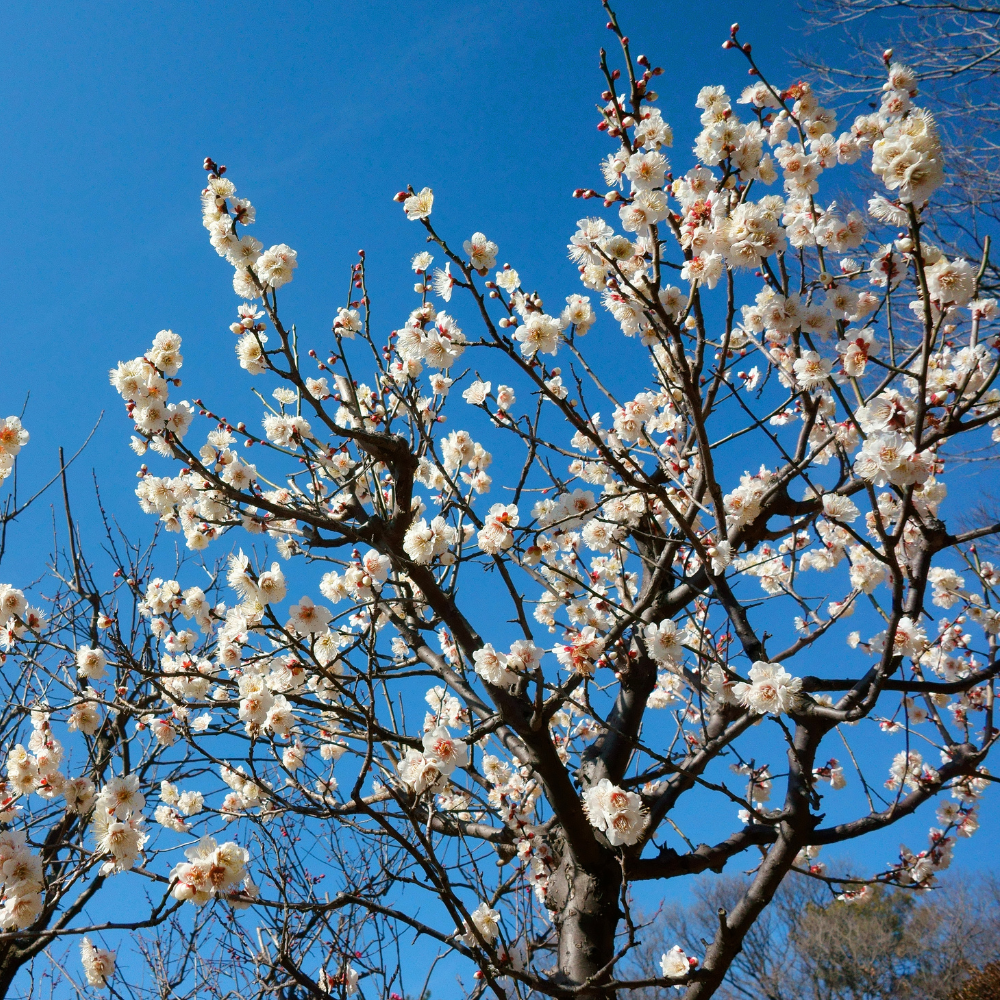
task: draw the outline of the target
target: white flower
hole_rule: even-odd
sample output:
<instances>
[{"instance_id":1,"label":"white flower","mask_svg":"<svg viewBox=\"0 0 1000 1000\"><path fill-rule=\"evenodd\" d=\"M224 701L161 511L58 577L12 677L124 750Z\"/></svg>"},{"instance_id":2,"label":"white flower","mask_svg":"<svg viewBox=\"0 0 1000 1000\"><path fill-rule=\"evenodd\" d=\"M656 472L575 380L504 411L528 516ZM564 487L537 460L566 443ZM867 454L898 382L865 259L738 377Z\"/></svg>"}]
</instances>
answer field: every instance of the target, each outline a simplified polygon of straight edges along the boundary
<instances>
[{"instance_id":1,"label":"white flower","mask_svg":"<svg viewBox=\"0 0 1000 1000\"><path fill-rule=\"evenodd\" d=\"M289 610L291 616L285 628L303 635L323 631L334 615L324 606L315 605L308 596L303 596L298 605L292 606Z\"/></svg>"},{"instance_id":2,"label":"white flower","mask_svg":"<svg viewBox=\"0 0 1000 1000\"><path fill-rule=\"evenodd\" d=\"M504 411L509 411L516 401L514 390L509 386L502 384L497 387L496 399L499 408Z\"/></svg>"},{"instance_id":3,"label":"white flower","mask_svg":"<svg viewBox=\"0 0 1000 1000\"><path fill-rule=\"evenodd\" d=\"M445 266L444 270L437 268L433 271L431 282L432 287L435 294L446 302L450 302L455 284L455 279L450 272L450 261Z\"/></svg>"},{"instance_id":4,"label":"white flower","mask_svg":"<svg viewBox=\"0 0 1000 1000\"><path fill-rule=\"evenodd\" d=\"M852 523L860 515L860 511L850 498L833 493L823 494L822 502L824 515L831 520Z\"/></svg>"},{"instance_id":5,"label":"white flower","mask_svg":"<svg viewBox=\"0 0 1000 1000\"><path fill-rule=\"evenodd\" d=\"M691 965L688 958L679 945L674 945L670 951L661 956L660 965L664 978L678 979L687 976L691 969Z\"/></svg>"},{"instance_id":6,"label":"white flower","mask_svg":"<svg viewBox=\"0 0 1000 1000\"><path fill-rule=\"evenodd\" d=\"M595 828L605 833L612 846L631 845L637 843L645 825L645 811L638 793L626 791L606 778L602 778L599 783L584 792L584 808L590 822Z\"/></svg>"},{"instance_id":7,"label":"white flower","mask_svg":"<svg viewBox=\"0 0 1000 1000\"><path fill-rule=\"evenodd\" d=\"M414 749L409 749L405 756L397 765L397 770L404 786L414 793L418 795L428 790L436 790L446 783L447 779L440 769L440 762L435 758L424 754Z\"/></svg>"},{"instance_id":8,"label":"white flower","mask_svg":"<svg viewBox=\"0 0 1000 1000\"><path fill-rule=\"evenodd\" d=\"M345 993L350 996L358 992L359 973L348 964L345 969L344 974L344 981Z\"/></svg>"},{"instance_id":9,"label":"white flower","mask_svg":"<svg viewBox=\"0 0 1000 1000\"><path fill-rule=\"evenodd\" d=\"M252 484L257 478L257 471L255 465L242 463L239 459L235 459L226 466L221 477L223 481L237 490L245 491L250 489Z\"/></svg>"},{"instance_id":10,"label":"white flower","mask_svg":"<svg viewBox=\"0 0 1000 1000\"><path fill-rule=\"evenodd\" d=\"M964 306L970 301L975 290L976 271L965 259L957 259L950 261L943 255L940 260L930 266L926 270L927 283L931 298L940 305Z\"/></svg>"},{"instance_id":11,"label":"white flower","mask_svg":"<svg viewBox=\"0 0 1000 1000\"><path fill-rule=\"evenodd\" d=\"M516 683L517 676L507 668L507 658L505 654L495 651L492 644L488 644L473 653L476 673L490 684L497 687L510 688Z\"/></svg>"},{"instance_id":12,"label":"white flower","mask_svg":"<svg viewBox=\"0 0 1000 1000\"><path fill-rule=\"evenodd\" d=\"M11 415L5 418L0 418L0 481L8 476L13 464L13 458L17 456L22 446L28 442L30 433L22 427L19 417ZM114 371L112 371L112 381L114 381Z\"/></svg>"},{"instance_id":13,"label":"white flower","mask_svg":"<svg viewBox=\"0 0 1000 1000\"><path fill-rule=\"evenodd\" d=\"M498 248L496 244L488 240L483 233L475 232L469 240L464 241L463 246L466 253L470 258L472 266L482 274L495 265Z\"/></svg>"},{"instance_id":14,"label":"white flower","mask_svg":"<svg viewBox=\"0 0 1000 1000\"><path fill-rule=\"evenodd\" d=\"M334 321L333 327L335 332L341 336L352 340L356 334L362 330L362 321L360 313L357 309L347 308L338 308L338 313Z\"/></svg>"},{"instance_id":15,"label":"white flower","mask_svg":"<svg viewBox=\"0 0 1000 1000\"><path fill-rule=\"evenodd\" d=\"M202 811L204 803L204 795L200 792L192 790L187 790L178 796L177 806L180 812L187 816L193 816Z\"/></svg>"},{"instance_id":16,"label":"white flower","mask_svg":"<svg viewBox=\"0 0 1000 1000\"><path fill-rule=\"evenodd\" d=\"M576 294L566 297L567 304L561 314L560 318L564 327L574 326L578 335L585 335L596 320L596 316L591 306L589 297Z\"/></svg>"},{"instance_id":17,"label":"white flower","mask_svg":"<svg viewBox=\"0 0 1000 1000\"><path fill-rule=\"evenodd\" d=\"M414 255L411 261L412 268L417 274L426 273L433 260L433 256L428 251L421 251Z\"/></svg>"},{"instance_id":18,"label":"white flower","mask_svg":"<svg viewBox=\"0 0 1000 1000\"><path fill-rule=\"evenodd\" d=\"M491 390L491 381L483 382L476 379L462 394L462 398L468 403L472 405L479 405L483 403Z\"/></svg>"},{"instance_id":19,"label":"white flower","mask_svg":"<svg viewBox=\"0 0 1000 1000\"><path fill-rule=\"evenodd\" d=\"M797 381L801 388L808 390L822 385L826 383L833 366L833 359L823 359L816 351L804 351L799 359L794 360L793 367Z\"/></svg>"},{"instance_id":20,"label":"white flower","mask_svg":"<svg viewBox=\"0 0 1000 1000\"><path fill-rule=\"evenodd\" d=\"M604 639L597 635L595 627L588 625L574 635L569 643L557 646L554 651L560 663L569 670L588 676L592 676L596 667L596 662L604 652Z\"/></svg>"},{"instance_id":21,"label":"white flower","mask_svg":"<svg viewBox=\"0 0 1000 1000\"><path fill-rule=\"evenodd\" d=\"M488 944L492 944L498 936L500 915L485 902L481 902L471 916L472 922L482 939ZM467 931L463 938L470 946L474 946L478 943L471 931Z\"/></svg>"},{"instance_id":22,"label":"white flower","mask_svg":"<svg viewBox=\"0 0 1000 1000\"><path fill-rule=\"evenodd\" d=\"M512 338L520 343L521 353L526 357L532 357L538 352L554 355L558 351L561 328L560 321L544 313L532 312L528 316L523 325L517 328Z\"/></svg>"},{"instance_id":23,"label":"white flower","mask_svg":"<svg viewBox=\"0 0 1000 1000\"><path fill-rule=\"evenodd\" d=\"M136 862L148 837L143 828L143 818L139 816L130 816L124 820L114 819L114 812L96 808L92 825L98 853L112 855L111 871L121 871L130 869Z\"/></svg>"},{"instance_id":24,"label":"white flower","mask_svg":"<svg viewBox=\"0 0 1000 1000\"><path fill-rule=\"evenodd\" d=\"M431 214L433 203L433 191L428 187L424 187L421 191L406 198L403 203L403 208L407 218L412 221L428 218Z\"/></svg>"},{"instance_id":25,"label":"white flower","mask_svg":"<svg viewBox=\"0 0 1000 1000\"><path fill-rule=\"evenodd\" d=\"M107 988L109 979L113 976L115 969L115 952L94 946L88 937L84 937L80 943L81 961L88 984L97 988Z\"/></svg>"},{"instance_id":26,"label":"white flower","mask_svg":"<svg viewBox=\"0 0 1000 1000\"><path fill-rule=\"evenodd\" d=\"M681 278L695 284L704 284L710 289L714 289L722 273L723 263L723 257L719 254L714 252L695 256L684 264L681 271Z\"/></svg>"},{"instance_id":27,"label":"white flower","mask_svg":"<svg viewBox=\"0 0 1000 1000\"><path fill-rule=\"evenodd\" d=\"M893 638L893 654L899 656L907 656L913 658L919 658L926 650L928 645L926 632L920 625L907 616L902 616L898 622ZM884 652L887 636L887 632L881 632L870 641L874 652Z\"/></svg>"},{"instance_id":28,"label":"white flower","mask_svg":"<svg viewBox=\"0 0 1000 1000\"><path fill-rule=\"evenodd\" d=\"M666 619L657 625L651 624L645 627L645 636L647 647L651 656L658 662L664 664L677 664L683 656L683 649L681 645L682 632L674 621L670 619Z\"/></svg>"},{"instance_id":29,"label":"white flower","mask_svg":"<svg viewBox=\"0 0 1000 1000\"><path fill-rule=\"evenodd\" d=\"M276 604L284 600L287 590L285 578L277 562L273 562L270 569L260 574L257 581L256 594L263 604Z\"/></svg>"},{"instance_id":30,"label":"white flower","mask_svg":"<svg viewBox=\"0 0 1000 1000\"><path fill-rule=\"evenodd\" d=\"M866 439L854 463L854 470L859 476L872 482L877 486L883 486L888 482L901 486L925 482L930 475L931 463L927 453L917 453L912 440L895 431L884 433L871 433Z\"/></svg>"},{"instance_id":31,"label":"white flower","mask_svg":"<svg viewBox=\"0 0 1000 1000\"><path fill-rule=\"evenodd\" d=\"M484 519L484 527L477 532L477 542L480 549L488 554L493 555L510 548L513 544L514 538L512 529L518 525L519 516L516 504L505 505L498 503L493 505Z\"/></svg>"},{"instance_id":32,"label":"white flower","mask_svg":"<svg viewBox=\"0 0 1000 1000\"><path fill-rule=\"evenodd\" d=\"M921 754L915 751L901 751L895 755L890 770L890 777L885 783L886 787L892 790L896 790L902 785L911 790L915 790L921 787L922 782L935 780L938 774L924 762Z\"/></svg>"},{"instance_id":33,"label":"white flower","mask_svg":"<svg viewBox=\"0 0 1000 1000\"><path fill-rule=\"evenodd\" d=\"M743 706L760 715L769 714L777 715L788 712L793 706L802 683L801 678L795 677L786 672L781 665L756 660L749 671L750 683L741 682L736 684L733 689L734 695Z\"/></svg>"},{"instance_id":34,"label":"white flower","mask_svg":"<svg viewBox=\"0 0 1000 1000\"><path fill-rule=\"evenodd\" d=\"M841 354L844 371L849 377L860 377L864 373L869 357L876 354L879 346L874 337L874 331L869 327L857 332L849 334L850 339L839 341L836 346L837 351Z\"/></svg>"},{"instance_id":35,"label":"white flower","mask_svg":"<svg viewBox=\"0 0 1000 1000\"><path fill-rule=\"evenodd\" d=\"M452 738L448 729L443 726L439 726L423 736L424 755L429 758L433 758L441 774L446 776L451 774L457 767L464 767L468 762L468 745L463 741Z\"/></svg>"},{"instance_id":36,"label":"white flower","mask_svg":"<svg viewBox=\"0 0 1000 1000\"><path fill-rule=\"evenodd\" d=\"M442 396L447 396L453 382L454 381L438 371L429 377L429 381L432 391L436 394Z\"/></svg>"},{"instance_id":37,"label":"white flower","mask_svg":"<svg viewBox=\"0 0 1000 1000\"><path fill-rule=\"evenodd\" d=\"M731 547L729 541L721 541L707 547L706 551L711 561L712 573L717 576L723 573L726 568L731 564L732 560Z\"/></svg>"},{"instance_id":38,"label":"white flower","mask_svg":"<svg viewBox=\"0 0 1000 1000\"><path fill-rule=\"evenodd\" d=\"M125 820L131 813L138 813L145 807L145 797L140 790L139 776L134 774L113 777L102 789L95 804L96 810L113 816L120 820Z\"/></svg>"},{"instance_id":39,"label":"white flower","mask_svg":"<svg viewBox=\"0 0 1000 1000\"><path fill-rule=\"evenodd\" d=\"M185 851L186 862L181 862L170 872L171 894L174 898L201 906L217 894L231 892L243 883L245 896L253 897L257 890L249 881L245 866L249 858L248 852L233 841L218 845L214 838L207 836Z\"/></svg>"},{"instance_id":40,"label":"white flower","mask_svg":"<svg viewBox=\"0 0 1000 1000\"><path fill-rule=\"evenodd\" d=\"M293 271L297 266L297 253L285 244L279 244L273 246L261 255L257 261L255 270L259 281L263 284L275 289L291 281L293 276Z\"/></svg>"},{"instance_id":41,"label":"white flower","mask_svg":"<svg viewBox=\"0 0 1000 1000\"><path fill-rule=\"evenodd\" d=\"M634 153L629 157L624 172L626 177L631 181L634 190L645 190L663 186L665 173L669 165L665 157L657 151L651 151L646 153Z\"/></svg>"},{"instance_id":42,"label":"white flower","mask_svg":"<svg viewBox=\"0 0 1000 1000\"><path fill-rule=\"evenodd\" d=\"M79 676L94 680L99 680L104 678L106 671L106 657L101 649L84 646L77 649L76 660Z\"/></svg>"}]
</instances>

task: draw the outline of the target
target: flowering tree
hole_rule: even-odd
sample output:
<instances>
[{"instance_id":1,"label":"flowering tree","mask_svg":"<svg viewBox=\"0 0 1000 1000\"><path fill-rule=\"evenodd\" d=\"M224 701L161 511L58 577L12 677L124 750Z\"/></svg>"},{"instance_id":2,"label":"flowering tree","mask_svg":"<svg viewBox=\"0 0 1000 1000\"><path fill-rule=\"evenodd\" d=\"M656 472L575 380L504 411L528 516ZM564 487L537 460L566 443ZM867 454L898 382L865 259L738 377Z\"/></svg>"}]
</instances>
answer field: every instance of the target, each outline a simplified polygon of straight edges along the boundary
<instances>
[{"instance_id":1,"label":"flowering tree","mask_svg":"<svg viewBox=\"0 0 1000 1000\"><path fill-rule=\"evenodd\" d=\"M661 71L633 51L608 8L624 74L601 56L605 84L598 126L615 144L601 167L607 192L575 191L599 206L571 238L569 252L584 287L550 312L480 231L457 245L435 229L429 188L396 195L430 248L414 255L416 305L394 331L374 329L363 252L328 339L307 344L278 307L298 263L294 249L249 235L257 212L212 159L201 208L212 245L235 269L237 360L257 397L242 418L227 419L209 399L175 400L182 338L168 330L110 374L135 428L139 504L192 553L169 571L135 558L71 644L49 638L69 617L33 620L19 588L3 590L11 659L30 665L56 650L60 682L35 713L46 735L96 709L76 730L119 734L86 796L65 790L77 857L112 879L145 879L195 916L225 943L212 969L269 993L293 985L312 995L403 992L400 947L412 933L472 962L474 995L604 996L637 985L677 985L690 1000L714 995L756 921L790 871L806 872L843 899L862 900L872 881L925 888L977 824L976 801L989 782L1000 570L979 559L974 543L1000 527L948 525L944 473L953 439L985 440L1000 419L994 301L976 297L984 263L949 258L923 237L945 169L934 119L915 105L913 74L890 64L879 109L841 132L805 82L784 89L765 80L735 25L725 46L748 60L752 81L736 102L718 85L700 90L701 131L673 174L664 153L673 137L652 89ZM618 969L641 936L630 906L634 886L723 868L731 858L757 868L701 955L667 949L655 979L629 980ZM936 801L929 842L864 880L825 870L817 851L882 830ZM27 819L54 806L45 735L8 754L9 785ZM109 954L88 941L81 951L90 983L106 982ZM720 834L696 845L686 832L709 814ZM636 363L616 372L593 358L626 351ZM33 875L36 895L53 883L46 856ZM26 909L18 934L44 935ZM214 547L227 563L215 569L200 554ZM868 208L845 212L853 190ZM584 355L585 334L603 351Z\"/></svg>"},{"instance_id":2,"label":"flowering tree","mask_svg":"<svg viewBox=\"0 0 1000 1000\"><path fill-rule=\"evenodd\" d=\"M0 583L0 682L3 699L0 722L6 761L0 784L0 877L4 897L0 909L0 995L7 996L19 971L66 936L78 941L86 982L104 987L116 967L114 953L80 935L155 927L170 919L184 903L172 897L169 877L145 871L139 859L149 838L142 811L152 776L172 771L183 757L168 758L172 744L171 723L154 712L163 704L161 670L151 668L151 653L161 638L133 595L136 581L149 573L152 553L108 532L112 585L102 589L93 566L84 558L69 506L65 475L70 459L46 486L22 502L12 488L4 497L0 523L2 560L9 526L61 475L68 523L67 551L56 553L32 601L16 586ZM133 895L126 913L93 918L100 892L113 883L112 875L136 869L149 878L149 890ZM29 435L15 415L0 420L0 481L8 478ZM231 843L220 850L230 851L235 881L243 879L244 850ZM198 801L192 792L180 807L191 809ZM142 738L151 724L156 740Z\"/></svg>"},{"instance_id":3,"label":"flowering tree","mask_svg":"<svg viewBox=\"0 0 1000 1000\"><path fill-rule=\"evenodd\" d=\"M945 244L982 259L983 243L1000 218L1000 178L996 166L996 134L1000 124L1000 103L996 84L1000 71L1000 5L993 3L969 5L956 0L807 0L812 27L850 33L856 42L859 58L850 66L832 66L816 55L801 59L814 79L820 81L824 99L838 103L867 101L881 70L887 44L910 65L920 83L922 99L933 111L942 129L942 145L949 168L945 185L936 196L935 214L927 220ZM996 263L988 259L983 281L988 289L995 290L998 277Z\"/></svg>"}]
</instances>

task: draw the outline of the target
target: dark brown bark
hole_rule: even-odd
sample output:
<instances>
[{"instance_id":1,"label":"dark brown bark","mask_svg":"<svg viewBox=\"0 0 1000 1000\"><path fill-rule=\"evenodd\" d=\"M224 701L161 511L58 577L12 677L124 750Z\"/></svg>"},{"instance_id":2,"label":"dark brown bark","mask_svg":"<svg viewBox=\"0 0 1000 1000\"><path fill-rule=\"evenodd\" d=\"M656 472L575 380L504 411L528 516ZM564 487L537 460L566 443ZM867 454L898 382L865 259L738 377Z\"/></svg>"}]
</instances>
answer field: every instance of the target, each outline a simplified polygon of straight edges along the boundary
<instances>
[{"instance_id":1,"label":"dark brown bark","mask_svg":"<svg viewBox=\"0 0 1000 1000\"><path fill-rule=\"evenodd\" d=\"M567 855L549 883L549 902L556 910L556 927L558 935L558 980L569 987L593 986L580 991L579 996L588 998L613 996L615 991L599 985L610 977L610 967L615 954L615 934L622 915L619 905L621 886L621 869L614 857L596 871L589 871L580 866Z\"/></svg>"}]
</instances>

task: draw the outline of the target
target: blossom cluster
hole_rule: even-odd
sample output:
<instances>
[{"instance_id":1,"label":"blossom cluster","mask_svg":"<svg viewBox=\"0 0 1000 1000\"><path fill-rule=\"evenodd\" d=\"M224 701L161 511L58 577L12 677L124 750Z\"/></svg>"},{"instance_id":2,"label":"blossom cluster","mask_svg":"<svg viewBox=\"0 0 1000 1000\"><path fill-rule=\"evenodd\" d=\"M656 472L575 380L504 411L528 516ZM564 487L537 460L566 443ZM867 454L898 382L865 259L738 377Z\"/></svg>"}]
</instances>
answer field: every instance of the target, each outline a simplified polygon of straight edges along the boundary
<instances>
[{"instance_id":1,"label":"blossom cluster","mask_svg":"<svg viewBox=\"0 0 1000 1000\"><path fill-rule=\"evenodd\" d=\"M0 928L6 931L17 930L30 926L42 911L42 893L44 889L43 865L40 857L32 851L26 843L25 833L20 830L8 830L0 833L0 875L3 881L4 902L0 912Z\"/></svg>"},{"instance_id":2,"label":"blossom cluster","mask_svg":"<svg viewBox=\"0 0 1000 1000\"><path fill-rule=\"evenodd\" d=\"M187 861L179 863L170 873L171 895L176 899L190 902L197 906L201 906L217 895L226 897L233 906L247 906L256 897L257 891L245 869L250 856L246 849L231 841L219 845L214 838L205 835L197 844L184 851Z\"/></svg>"},{"instance_id":3,"label":"blossom cluster","mask_svg":"<svg viewBox=\"0 0 1000 1000\"><path fill-rule=\"evenodd\" d=\"M639 840L645 825L645 809L639 794L625 790L615 785L608 778L603 778L584 793L584 807L591 824L606 835L610 844L614 846L635 844Z\"/></svg>"},{"instance_id":4,"label":"blossom cluster","mask_svg":"<svg viewBox=\"0 0 1000 1000\"><path fill-rule=\"evenodd\" d=\"M80 946L80 955L86 978L89 985L96 988L109 988L109 981L115 973L115 965L116 953L95 945L86 936L81 939Z\"/></svg>"}]
</instances>

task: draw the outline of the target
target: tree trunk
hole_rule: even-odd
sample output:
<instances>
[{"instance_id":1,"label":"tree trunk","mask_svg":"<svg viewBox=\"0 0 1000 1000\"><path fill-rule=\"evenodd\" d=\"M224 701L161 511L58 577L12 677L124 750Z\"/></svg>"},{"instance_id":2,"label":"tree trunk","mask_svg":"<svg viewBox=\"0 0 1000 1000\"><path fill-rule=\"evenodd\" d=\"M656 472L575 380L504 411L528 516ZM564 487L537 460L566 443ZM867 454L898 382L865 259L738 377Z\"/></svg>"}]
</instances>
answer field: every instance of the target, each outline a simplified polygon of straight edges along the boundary
<instances>
[{"instance_id":1,"label":"tree trunk","mask_svg":"<svg viewBox=\"0 0 1000 1000\"><path fill-rule=\"evenodd\" d=\"M568 853L550 882L549 899L555 910L555 921L558 938L558 977L568 986L579 987L594 979L593 988L580 991L580 998L606 998L614 993L598 985L606 976L598 975L611 961L615 953L615 934L621 914L619 903L621 884L621 870L615 858L596 871L587 871L575 863Z\"/></svg>"},{"instance_id":2,"label":"tree trunk","mask_svg":"<svg viewBox=\"0 0 1000 1000\"><path fill-rule=\"evenodd\" d=\"M15 977L24 960L18 960L17 949L12 943L0 951L0 1000L8 996Z\"/></svg>"}]
</instances>

